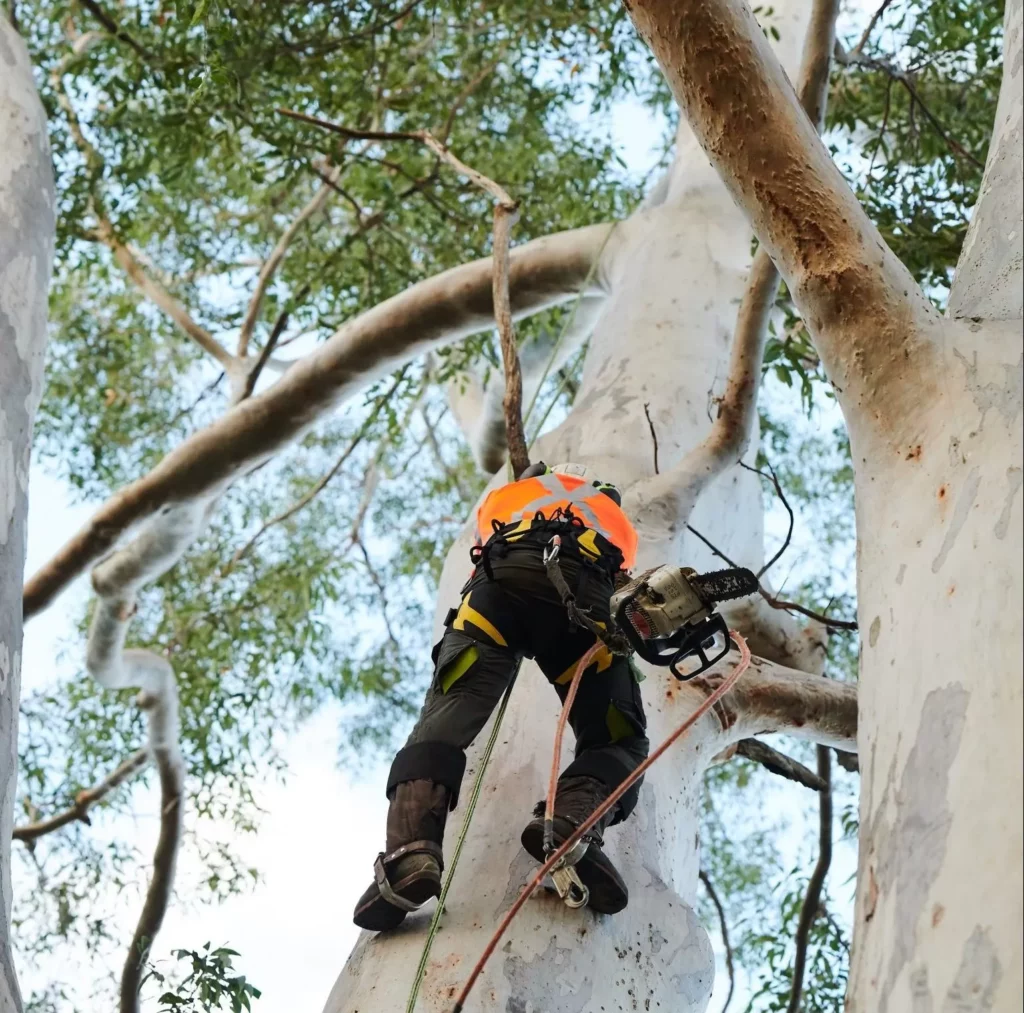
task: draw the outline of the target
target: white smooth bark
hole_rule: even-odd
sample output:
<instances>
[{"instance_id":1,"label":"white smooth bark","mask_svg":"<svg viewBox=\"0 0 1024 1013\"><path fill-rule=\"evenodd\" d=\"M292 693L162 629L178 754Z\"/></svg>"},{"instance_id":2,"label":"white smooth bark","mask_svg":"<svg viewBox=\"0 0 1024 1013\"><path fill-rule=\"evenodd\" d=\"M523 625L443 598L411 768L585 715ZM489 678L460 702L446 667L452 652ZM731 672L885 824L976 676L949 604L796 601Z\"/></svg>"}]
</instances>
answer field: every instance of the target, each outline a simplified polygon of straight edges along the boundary
<instances>
[{"instance_id":1,"label":"white smooth bark","mask_svg":"<svg viewBox=\"0 0 1024 1013\"><path fill-rule=\"evenodd\" d=\"M618 227L601 265L607 297L592 337L581 388L567 422L539 442L533 459L580 462L623 489L654 474L654 446L644 404L657 432L660 470L668 469L702 441L710 426L710 399L724 389L730 342L750 263L749 227L684 125L673 170L654 205ZM707 933L693 911L699 868L699 802L703 772L714 756L738 738L779 725L778 714L746 712L728 731L710 714L650 771L633 817L607 833L607 850L623 872L632 893L628 909L611 918L570 911L547 894L530 900L475 987L468 1009L587 1013L622 1008L698 1013L707 1007L714 981L714 958ZM557 714L557 699L535 666L526 662L519 676L420 993L420 1013L447 1011L501 915L510 905L536 865L519 846L519 833L544 790ZM405 1009L430 910L411 916L395 934L361 937L327 1001L325 1013ZM692 522L740 564L757 566L763 555L761 492L755 477L735 467L721 476L699 501ZM637 570L671 559L707 569L722 565L670 515L643 518ZM664 669L649 669L642 687L652 743L660 742L704 697L699 688L682 686ZM792 0L775 6L786 61L797 66L808 5ZM465 578L470 537L468 530L448 554L439 596L437 627ZM788 630L773 639L777 649L821 661L810 639ZM462 818L461 808L450 819L445 854L451 855ZM468 796L486 729L471 754L463 799ZM810 720L805 731L816 736L821 729ZM797 727L791 713L783 726Z\"/></svg>"},{"instance_id":2,"label":"white smooth bark","mask_svg":"<svg viewBox=\"0 0 1024 1013\"><path fill-rule=\"evenodd\" d=\"M1024 879L1021 868L1024 726L1022 643L1024 528L1021 505L1024 338L1021 315L1022 157L1022 3L1008 0L1005 17L1004 76L985 178L951 293L950 314L932 336L942 355L941 386L912 419L919 441L904 455L885 454L867 439L854 444L858 522L873 533L861 538L858 565L859 620L864 637L861 668L862 776L860 861L849 1013L896 1013L900 1011L1007 1011L1019 1009L1024 988L1021 924L1024 917Z\"/></svg>"},{"instance_id":3,"label":"white smooth bark","mask_svg":"<svg viewBox=\"0 0 1024 1013\"><path fill-rule=\"evenodd\" d=\"M23 1008L11 953L9 932L11 908L10 848L17 769L17 729L22 641L21 582L24 568L30 448L33 420L42 390L43 358L47 341L46 310L54 240L54 194L45 116L36 92L27 51L6 17L0 16L0 128L4 136L0 151L0 1012L13 1013Z\"/></svg>"}]
</instances>

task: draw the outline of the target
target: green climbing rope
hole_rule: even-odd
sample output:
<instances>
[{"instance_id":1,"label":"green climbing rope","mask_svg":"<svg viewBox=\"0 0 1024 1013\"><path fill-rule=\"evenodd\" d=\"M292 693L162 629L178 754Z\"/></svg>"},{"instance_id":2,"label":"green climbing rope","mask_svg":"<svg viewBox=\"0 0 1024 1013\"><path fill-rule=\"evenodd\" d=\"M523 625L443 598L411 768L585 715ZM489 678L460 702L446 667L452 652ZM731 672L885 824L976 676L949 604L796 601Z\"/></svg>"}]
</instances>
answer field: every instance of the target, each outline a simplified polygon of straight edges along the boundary
<instances>
[{"instance_id":1,"label":"green climbing rope","mask_svg":"<svg viewBox=\"0 0 1024 1013\"><path fill-rule=\"evenodd\" d=\"M497 712L489 738L484 749L455 848L436 907L429 926L424 946L406 1007L406 1013L414 1013L415 1007L431 950L440 922L449 890L453 881L457 865L467 838L470 825L482 790L483 779L496 743L507 705L519 672L519 666L517 666Z\"/></svg>"}]
</instances>

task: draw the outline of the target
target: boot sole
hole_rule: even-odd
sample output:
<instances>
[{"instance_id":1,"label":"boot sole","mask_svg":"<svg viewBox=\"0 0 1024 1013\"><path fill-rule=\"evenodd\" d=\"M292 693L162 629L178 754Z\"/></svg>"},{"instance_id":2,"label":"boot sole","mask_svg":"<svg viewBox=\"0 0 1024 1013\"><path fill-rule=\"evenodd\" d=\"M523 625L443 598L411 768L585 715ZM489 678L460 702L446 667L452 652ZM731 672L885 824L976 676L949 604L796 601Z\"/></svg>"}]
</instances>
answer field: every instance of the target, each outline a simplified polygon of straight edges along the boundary
<instances>
[{"instance_id":1,"label":"boot sole","mask_svg":"<svg viewBox=\"0 0 1024 1013\"><path fill-rule=\"evenodd\" d=\"M608 858L592 844L574 868L589 892L588 908L604 914L614 914L624 909L628 902L628 890L623 880ZM543 821L535 820L526 827L521 836L521 842L524 848L534 859L543 864L546 859L543 844ZM556 817L554 823L554 843L558 846L569 837L573 829L569 823Z\"/></svg>"},{"instance_id":2,"label":"boot sole","mask_svg":"<svg viewBox=\"0 0 1024 1013\"><path fill-rule=\"evenodd\" d=\"M377 892L375 884L371 889L375 891L374 895L357 907L353 917L354 924L363 929L379 932L396 928L405 919L407 912L390 904ZM441 889L440 877L421 870L392 885L395 892L412 903L422 905L432 898L439 896Z\"/></svg>"}]
</instances>

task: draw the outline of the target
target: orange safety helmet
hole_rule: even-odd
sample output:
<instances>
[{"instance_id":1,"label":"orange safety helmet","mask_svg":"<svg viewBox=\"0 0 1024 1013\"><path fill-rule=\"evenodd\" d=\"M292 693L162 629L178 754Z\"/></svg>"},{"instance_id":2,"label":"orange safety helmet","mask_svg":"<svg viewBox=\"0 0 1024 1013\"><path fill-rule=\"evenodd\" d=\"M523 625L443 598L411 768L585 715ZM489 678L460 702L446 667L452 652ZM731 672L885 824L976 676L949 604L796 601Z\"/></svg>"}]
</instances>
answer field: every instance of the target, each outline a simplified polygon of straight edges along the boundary
<instances>
[{"instance_id":1,"label":"orange safety helmet","mask_svg":"<svg viewBox=\"0 0 1024 1013\"><path fill-rule=\"evenodd\" d=\"M578 475L564 472L557 465L555 470L545 469L547 473L533 475L502 486L489 493L477 511L477 538L484 543L491 535L495 521L502 526L530 518L540 510L547 516L559 509L571 509L584 525L600 534L623 553L625 569L631 569L635 564L638 541L637 533L614 497L603 490L615 488L596 482L590 483ZM577 470L580 466L561 466ZM541 470L533 467L529 471Z\"/></svg>"}]
</instances>

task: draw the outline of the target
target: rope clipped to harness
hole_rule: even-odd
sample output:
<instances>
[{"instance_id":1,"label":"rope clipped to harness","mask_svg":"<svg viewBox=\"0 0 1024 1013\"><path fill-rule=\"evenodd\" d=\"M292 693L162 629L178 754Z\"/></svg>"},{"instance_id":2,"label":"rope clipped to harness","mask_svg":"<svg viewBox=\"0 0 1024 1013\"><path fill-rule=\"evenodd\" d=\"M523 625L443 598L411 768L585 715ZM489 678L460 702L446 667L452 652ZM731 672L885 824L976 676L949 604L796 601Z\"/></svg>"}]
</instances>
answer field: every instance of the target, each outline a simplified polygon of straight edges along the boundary
<instances>
[{"instance_id":1,"label":"rope clipped to harness","mask_svg":"<svg viewBox=\"0 0 1024 1013\"><path fill-rule=\"evenodd\" d=\"M744 638L734 630L729 635L740 651L741 657L735 668L723 681L683 723L665 739L663 743L620 784L605 800L549 857L522 891L502 920L467 980L452 1009L452 1013L463 1013L466 1001L473 987L510 924L528 899L551 871L618 802L622 797L670 747L727 694L750 665L751 654Z\"/></svg>"},{"instance_id":2,"label":"rope clipped to harness","mask_svg":"<svg viewBox=\"0 0 1024 1013\"><path fill-rule=\"evenodd\" d=\"M559 560L562 544L561 536L557 533L552 536L544 550L542 558L548 578L556 590L567 612L570 622L593 633L613 654L627 656L634 650L626 638L610 631L589 617L588 612L577 605L575 596L569 586L562 571Z\"/></svg>"},{"instance_id":3,"label":"rope clipped to harness","mask_svg":"<svg viewBox=\"0 0 1024 1013\"><path fill-rule=\"evenodd\" d=\"M550 856L554 850L554 810L565 727L573 706L583 674L601 648L601 641L595 641L594 645L580 658L568 690L557 724L547 793L545 803L543 833L543 848L545 856ZM570 908L584 907L589 902L589 892L575 871L575 866L585 853L589 844L588 840L584 838L552 868L551 874L556 890L563 901Z\"/></svg>"}]
</instances>

